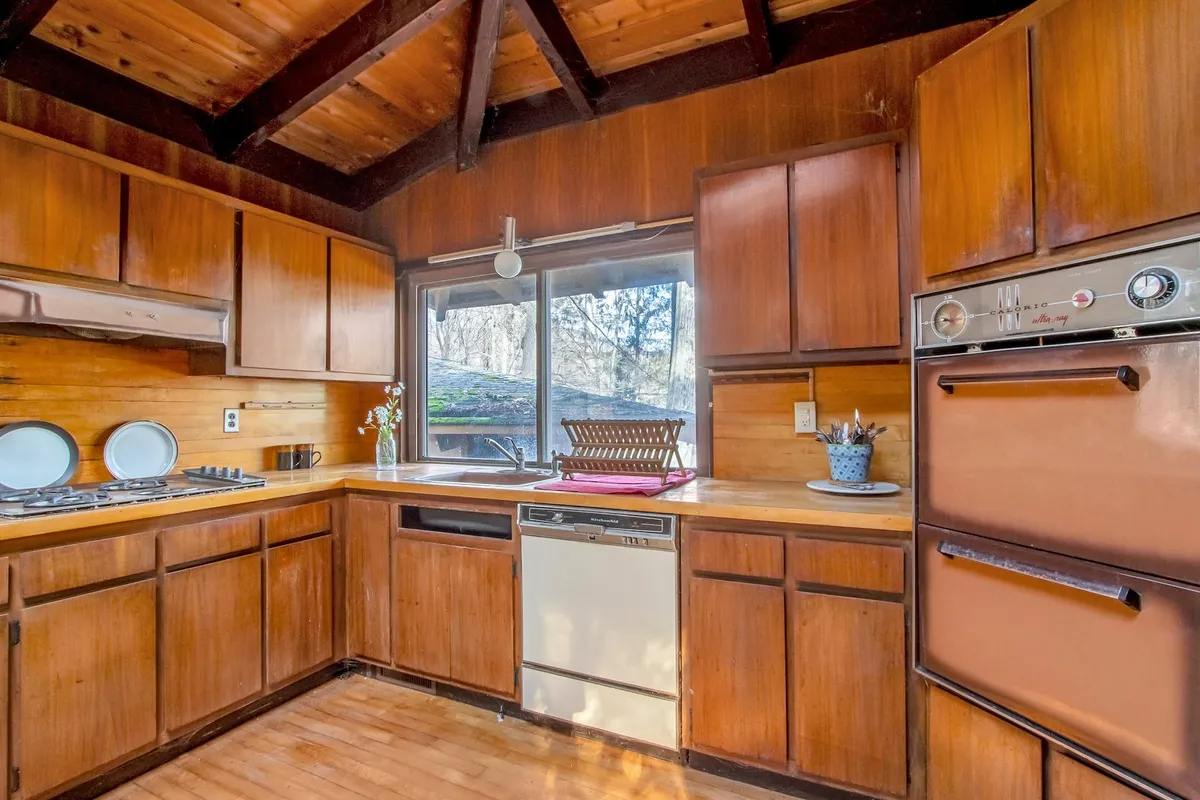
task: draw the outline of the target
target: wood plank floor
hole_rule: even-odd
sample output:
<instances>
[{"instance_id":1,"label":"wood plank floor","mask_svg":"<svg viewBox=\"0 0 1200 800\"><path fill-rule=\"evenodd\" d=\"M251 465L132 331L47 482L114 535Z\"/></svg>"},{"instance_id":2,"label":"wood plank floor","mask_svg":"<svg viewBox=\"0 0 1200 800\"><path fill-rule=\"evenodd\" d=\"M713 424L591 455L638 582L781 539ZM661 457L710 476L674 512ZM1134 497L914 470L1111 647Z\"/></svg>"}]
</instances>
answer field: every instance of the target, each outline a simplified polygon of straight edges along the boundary
<instances>
[{"instance_id":1,"label":"wood plank floor","mask_svg":"<svg viewBox=\"0 0 1200 800\"><path fill-rule=\"evenodd\" d=\"M363 800L620 800L627 797L655 800L785 800L784 795L744 785L592 741L570 737L514 719L499 721L494 713L375 680L357 676L328 683L104 795L110 800Z\"/></svg>"}]
</instances>

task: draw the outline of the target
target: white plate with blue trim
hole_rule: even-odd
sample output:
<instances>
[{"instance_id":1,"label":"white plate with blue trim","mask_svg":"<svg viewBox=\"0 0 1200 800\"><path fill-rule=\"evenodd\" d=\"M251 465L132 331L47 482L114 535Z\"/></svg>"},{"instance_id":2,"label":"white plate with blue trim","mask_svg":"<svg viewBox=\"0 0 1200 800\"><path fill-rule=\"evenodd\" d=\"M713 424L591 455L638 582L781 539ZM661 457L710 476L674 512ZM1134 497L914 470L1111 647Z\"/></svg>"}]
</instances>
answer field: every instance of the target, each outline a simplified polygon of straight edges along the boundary
<instances>
[{"instance_id":1,"label":"white plate with blue trim","mask_svg":"<svg viewBox=\"0 0 1200 800\"><path fill-rule=\"evenodd\" d=\"M140 420L121 425L106 440L103 453L105 465L115 479L124 480L155 478L169 474L175 465L179 454L178 442L170 430L160 423L148 420Z\"/></svg>"},{"instance_id":2,"label":"white plate with blue trim","mask_svg":"<svg viewBox=\"0 0 1200 800\"><path fill-rule=\"evenodd\" d=\"M836 483L827 479L808 481L807 486L812 490L825 493L846 496L878 496L894 494L900 491L900 486L894 483L882 482L874 482L862 485L848 485Z\"/></svg>"}]
</instances>

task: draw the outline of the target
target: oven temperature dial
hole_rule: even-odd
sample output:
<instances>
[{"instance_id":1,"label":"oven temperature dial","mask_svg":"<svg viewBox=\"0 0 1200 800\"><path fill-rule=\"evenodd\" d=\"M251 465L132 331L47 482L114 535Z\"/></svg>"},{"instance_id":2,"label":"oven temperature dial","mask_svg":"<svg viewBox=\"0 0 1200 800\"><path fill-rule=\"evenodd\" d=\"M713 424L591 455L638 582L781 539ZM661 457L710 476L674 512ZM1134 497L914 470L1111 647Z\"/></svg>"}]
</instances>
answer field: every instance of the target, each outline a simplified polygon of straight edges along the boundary
<instances>
[{"instance_id":1,"label":"oven temperature dial","mask_svg":"<svg viewBox=\"0 0 1200 800\"><path fill-rule=\"evenodd\" d=\"M1127 287L1127 298L1132 305L1143 310L1156 310L1169 304L1178 294L1180 282L1175 273L1164 267L1149 267L1134 275Z\"/></svg>"}]
</instances>

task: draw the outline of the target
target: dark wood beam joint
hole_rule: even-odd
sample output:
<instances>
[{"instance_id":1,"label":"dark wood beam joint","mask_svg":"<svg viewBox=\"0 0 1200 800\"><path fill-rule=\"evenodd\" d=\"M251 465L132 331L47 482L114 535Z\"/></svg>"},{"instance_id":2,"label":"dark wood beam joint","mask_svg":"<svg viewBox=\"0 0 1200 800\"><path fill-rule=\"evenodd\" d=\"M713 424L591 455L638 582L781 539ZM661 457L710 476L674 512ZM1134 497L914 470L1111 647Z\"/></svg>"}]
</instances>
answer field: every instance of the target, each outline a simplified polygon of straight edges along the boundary
<instances>
[{"instance_id":1,"label":"dark wood beam joint","mask_svg":"<svg viewBox=\"0 0 1200 800\"><path fill-rule=\"evenodd\" d=\"M743 0L744 11L748 26L747 37L756 70L759 75L766 75L775 71L776 63L774 44L774 25L771 15L769 0Z\"/></svg>"},{"instance_id":2,"label":"dark wood beam joint","mask_svg":"<svg viewBox=\"0 0 1200 800\"><path fill-rule=\"evenodd\" d=\"M542 53L546 58L572 104L583 118L590 119L596 114L596 101L603 91L603 82L596 77L554 0L511 0L511 5Z\"/></svg>"},{"instance_id":3,"label":"dark wood beam joint","mask_svg":"<svg viewBox=\"0 0 1200 800\"><path fill-rule=\"evenodd\" d=\"M459 170L470 169L475 165L482 136L488 92L490 88L504 7L504 0L475 0L469 31L463 80L458 113L458 130L457 161Z\"/></svg>"},{"instance_id":4,"label":"dark wood beam joint","mask_svg":"<svg viewBox=\"0 0 1200 800\"><path fill-rule=\"evenodd\" d=\"M56 0L0 0L0 67L4 64L13 54L31 35L34 30L55 4Z\"/></svg>"},{"instance_id":5,"label":"dark wood beam joint","mask_svg":"<svg viewBox=\"0 0 1200 800\"><path fill-rule=\"evenodd\" d=\"M452 117L349 179L348 206L362 211L395 191L397 187L413 182L455 159L458 140L457 117Z\"/></svg>"}]
</instances>

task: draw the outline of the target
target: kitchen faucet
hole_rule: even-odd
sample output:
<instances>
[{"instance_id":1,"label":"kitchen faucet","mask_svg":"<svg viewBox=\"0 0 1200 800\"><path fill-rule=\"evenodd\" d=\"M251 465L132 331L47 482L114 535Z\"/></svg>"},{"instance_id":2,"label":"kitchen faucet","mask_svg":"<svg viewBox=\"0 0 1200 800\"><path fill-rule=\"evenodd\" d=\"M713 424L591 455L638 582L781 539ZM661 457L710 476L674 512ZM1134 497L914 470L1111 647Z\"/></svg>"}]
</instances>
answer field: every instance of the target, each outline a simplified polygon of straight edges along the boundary
<instances>
[{"instance_id":1,"label":"kitchen faucet","mask_svg":"<svg viewBox=\"0 0 1200 800\"><path fill-rule=\"evenodd\" d=\"M495 439L491 438L485 438L484 442L495 449L504 456L504 458L514 465L515 471L519 472L523 472L527 471L526 464L525 449L516 445L515 440L511 437L504 437L503 441L507 442L512 450L507 449Z\"/></svg>"}]
</instances>

